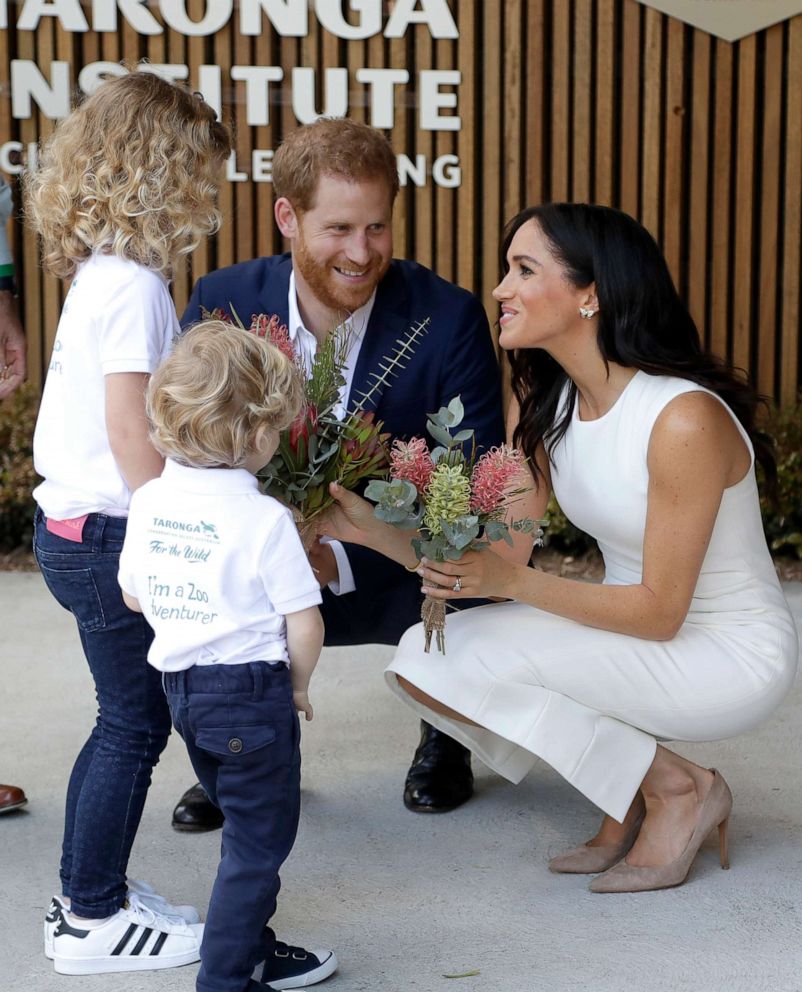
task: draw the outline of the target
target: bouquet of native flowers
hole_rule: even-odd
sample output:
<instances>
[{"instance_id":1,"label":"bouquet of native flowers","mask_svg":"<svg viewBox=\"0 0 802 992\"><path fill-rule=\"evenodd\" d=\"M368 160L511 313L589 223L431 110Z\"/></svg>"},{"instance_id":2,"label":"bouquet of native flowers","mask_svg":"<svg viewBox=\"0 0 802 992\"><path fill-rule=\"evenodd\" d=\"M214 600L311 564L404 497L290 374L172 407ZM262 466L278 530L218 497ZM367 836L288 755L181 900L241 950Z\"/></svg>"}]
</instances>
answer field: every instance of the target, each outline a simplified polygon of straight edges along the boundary
<instances>
[{"instance_id":1,"label":"bouquet of native flowers","mask_svg":"<svg viewBox=\"0 0 802 992\"><path fill-rule=\"evenodd\" d=\"M235 324L269 341L294 362L305 383L305 403L295 421L281 434L278 448L272 460L259 474L264 492L278 499L293 511L305 547L314 541L314 518L333 504L328 485L335 481L348 490L355 490L363 480L386 476L389 463L387 443L389 435L382 433L382 425L368 408L374 399L405 366L417 343L428 330L429 319L414 324L396 343L392 352L381 360L378 371L370 374L368 390L360 394L354 406L341 417L334 415L345 381L343 374L349 348L348 328L345 323L331 332L317 350L311 369L307 369L295 348L287 327L276 315L255 314L247 327L231 306L231 315L220 309L202 312L204 317Z\"/></svg>"},{"instance_id":2,"label":"bouquet of native flowers","mask_svg":"<svg viewBox=\"0 0 802 992\"><path fill-rule=\"evenodd\" d=\"M537 541L543 536L538 523L528 518L507 522L507 511L510 505L529 488L518 485L526 461L520 451L505 444L492 448L477 458L474 430L466 429L451 433L463 421L464 409L459 396L436 413L428 415L427 429L438 445L431 451L425 438L414 438L407 442L395 440L390 453L390 481L374 480L369 483L364 495L376 503L374 516L403 530L415 530L419 533L411 542L417 556L437 562L458 560L466 551L482 549L499 540L512 544L511 532L537 533ZM429 651L433 632L441 654L445 652L445 602L426 595L422 607L425 636L425 652ZM459 578L453 589L459 592ZM469 454L464 450L470 444Z\"/></svg>"}]
</instances>

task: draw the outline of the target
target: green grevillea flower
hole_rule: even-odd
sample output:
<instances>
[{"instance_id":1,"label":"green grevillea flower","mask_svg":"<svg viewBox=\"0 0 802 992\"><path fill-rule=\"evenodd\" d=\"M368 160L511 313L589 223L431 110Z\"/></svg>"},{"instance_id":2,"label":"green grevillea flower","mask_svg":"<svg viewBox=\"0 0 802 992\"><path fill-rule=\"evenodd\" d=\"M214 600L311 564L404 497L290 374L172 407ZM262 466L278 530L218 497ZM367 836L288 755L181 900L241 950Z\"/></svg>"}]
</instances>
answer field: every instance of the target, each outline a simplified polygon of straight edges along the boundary
<instances>
[{"instance_id":1,"label":"green grevillea flower","mask_svg":"<svg viewBox=\"0 0 802 992\"><path fill-rule=\"evenodd\" d=\"M461 465L451 466L441 462L433 469L426 491L426 508L423 522L433 537L442 534L442 522L451 524L470 513L471 495L470 479L463 473Z\"/></svg>"}]
</instances>

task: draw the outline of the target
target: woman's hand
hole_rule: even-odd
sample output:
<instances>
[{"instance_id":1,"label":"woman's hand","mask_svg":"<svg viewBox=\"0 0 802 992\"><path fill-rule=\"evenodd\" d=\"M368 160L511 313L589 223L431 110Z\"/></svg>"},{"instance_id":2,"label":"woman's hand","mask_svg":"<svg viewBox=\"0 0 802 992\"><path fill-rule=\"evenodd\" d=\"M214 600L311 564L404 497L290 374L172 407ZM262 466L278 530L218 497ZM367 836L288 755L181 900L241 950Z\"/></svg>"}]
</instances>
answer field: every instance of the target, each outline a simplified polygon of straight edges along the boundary
<instances>
[{"instance_id":1,"label":"woman's hand","mask_svg":"<svg viewBox=\"0 0 802 992\"><path fill-rule=\"evenodd\" d=\"M424 579L422 590L425 594L438 599L493 598L516 598L513 589L515 577L519 570L526 567L503 558L492 551L486 550L466 552L458 561L432 562L423 557L418 573Z\"/></svg>"},{"instance_id":2,"label":"woman's hand","mask_svg":"<svg viewBox=\"0 0 802 992\"><path fill-rule=\"evenodd\" d=\"M320 515L317 524L317 534L347 543L362 544L369 544L369 534L375 527L376 519L373 513L373 504L354 493L347 490L336 483L330 483L329 490L336 503L332 507Z\"/></svg>"}]
</instances>

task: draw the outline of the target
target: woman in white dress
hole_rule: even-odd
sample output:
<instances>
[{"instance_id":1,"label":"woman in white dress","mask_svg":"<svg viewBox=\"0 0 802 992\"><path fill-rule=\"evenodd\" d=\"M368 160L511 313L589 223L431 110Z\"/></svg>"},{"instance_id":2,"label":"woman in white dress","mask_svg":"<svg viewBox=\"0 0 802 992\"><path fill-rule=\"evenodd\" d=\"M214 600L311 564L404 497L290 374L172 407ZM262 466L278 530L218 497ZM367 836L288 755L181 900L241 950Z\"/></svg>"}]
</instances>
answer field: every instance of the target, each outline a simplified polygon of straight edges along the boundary
<instances>
[{"instance_id":1,"label":"woman in white dress","mask_svg":"<svg viewBox=\"0 0 802 992\"><path fill-rule=\"evenodd\" d=\"M452 563L419 563L425 593L447 599L487 597L511 600L453 614L447 624L447 655L425 654L420 626L407 631L387 672L388 684L425 719L471 748L488 766L517 783L541 757L606 813L596 837L549 863L555 872L603 873L590 884L593 892L638 891L682 884L705 837L718 826L722 867L728 867L726 830L733 797L721 776L668 750L658 740L704 741L731 737L749 730L773 711L792 684L797 662L798 639L763 536L754 471L755 453L772 475L774 461L754 422L757 399L745 382L702 349L696 327L680 300L656 243L634 219L609 208L573 203L529 208L510 222L505 241L506 275L493 294L501 306L499 342L511 358L514 397L508 435L529 456L533 489L514 507L516 516L542 517L552 487L568 518L597 539L606 564L601 586L550 575L527 566L532 544L519 534L512 550L503 544ZM368 545L409 566L415 561L407 536L377 521L365 501L334 487L339 507L327 520L327 534Z\"/></svg>"}]
</instances>

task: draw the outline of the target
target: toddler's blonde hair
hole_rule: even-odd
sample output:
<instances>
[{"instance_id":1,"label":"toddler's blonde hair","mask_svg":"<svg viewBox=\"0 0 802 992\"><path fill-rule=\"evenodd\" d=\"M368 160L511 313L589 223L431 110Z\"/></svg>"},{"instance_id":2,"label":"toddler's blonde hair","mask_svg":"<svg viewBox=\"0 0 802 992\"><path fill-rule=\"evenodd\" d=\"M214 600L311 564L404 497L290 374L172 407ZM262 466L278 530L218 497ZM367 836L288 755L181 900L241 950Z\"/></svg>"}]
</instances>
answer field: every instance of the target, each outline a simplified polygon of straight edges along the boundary
<instances>
[{"instance_id":1,"label":"toddler's blonde hair","mask_svg":"<svg viewBox=\"0 0 802 992\"><path fill-rule=\"evenodd\" d=\"M80 262L96 251L110 253L165 273L219 227L220 217L216 202L223 164L231 149L231 134L201 97L144 69L106 81L63 120L41 147L38 167L25 175L26 213L42 241L43 267L60 278L72 278Z\"/></svg>"},{"instance_id":2,"label":"toddler's blonde hair","mask_svg":"<svg viewBox=\"0 0 802 992\"><path fill-rule=\"evenodd\" d=\"M300 412L304 399L302 371L275 346L249 332L219 320L206 320L195 325L179 338L173 352L151 377L147 394L147 411L151 424L151 441L160 453L180 463L194 467L241 467L254 450L258 430L263 426L280 431L289 426Z\"/></svg>"}]
</instances>

